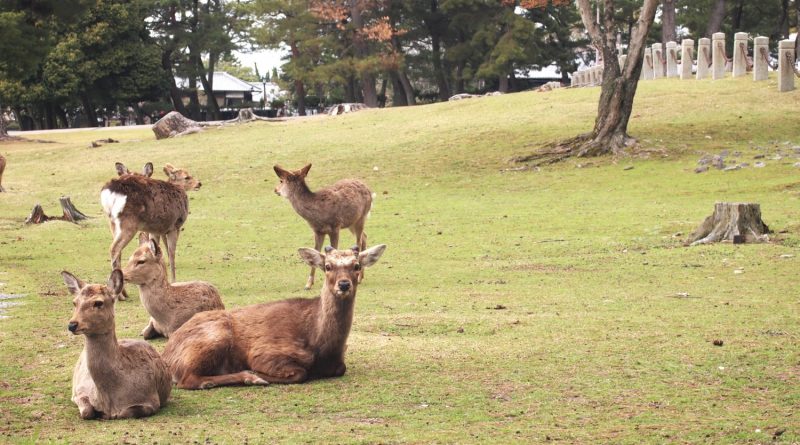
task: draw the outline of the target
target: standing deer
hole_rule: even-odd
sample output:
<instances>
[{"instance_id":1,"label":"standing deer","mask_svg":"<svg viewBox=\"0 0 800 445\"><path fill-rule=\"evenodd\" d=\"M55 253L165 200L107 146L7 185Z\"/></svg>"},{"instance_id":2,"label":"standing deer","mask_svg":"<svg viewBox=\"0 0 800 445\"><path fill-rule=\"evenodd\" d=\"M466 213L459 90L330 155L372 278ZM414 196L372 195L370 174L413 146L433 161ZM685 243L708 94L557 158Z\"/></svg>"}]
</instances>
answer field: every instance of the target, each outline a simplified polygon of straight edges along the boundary
<instances>
[{"instance_id":1,"label":"standing deer","mask_svg":"<svg viewBox=\"0 0 800 445\"><path fill-rule=\"evenodd\" d=\"M341 180L329 187L312 192L306 184L305 179L311 167L311 163L299 170L291 172L275 165L274 170L281 182L275 187L275 193L288 199L297 213L308 222L314 233L315 239L315 248L318 252L323 245L325 234L329 237L331 246L338 249L339 231L346 227L355 235L357 245L361 251L366 249L367 236L364 232L364 226L372 205L372 193L363 182L353 179ZM310 289L314 283L315 268L312 266L305 288ZM363 271L358 278L359 283L363 278Z\"/></svg>"},{"instance_id":2,"label":"standing deer","mask_svg":"<svg viewBox=\"0 0 800 445\"><path fill-rule=\"evenodd\" d=\"M250 306L231 311L210 311L198 313L169 338L163 356L178 387L185 389L208 389L216 386L249 384L264 385L271 383L301 383L310 379L342 376L346 370L344 359L346 344L352 322L359 271L376 263L385 250L386 245L379 245L359 253L358 249L338 251L329 246L324 254L309 248L300 248L299 253L306 263L324 270L325 280L320 297L310 299L296 298Z\"/></svg>"},{"instance_id":3,"label":"standing deer","mask_svg":"<svg viewBox=\"0 0 800 445\"><path fill-rule=\"evenodd\" d=\"M175 252L180 231L188 216L188 198L185 191L180 187L165 181L149 178L147 174L152 174L152 163L146 164L143 175L128 172L124 165L117 163L119 177L111 180L102 187L100 198L104 211L109 218L113 238L110 253L113 268L119 268L121 252L139 230L148 232L153 239L163 239L169 257L172 280L175 281Z\"/></svg>"},{"instance_id":4,"label":"standing deer","mask_svg":"<svg viewBox=\"0 0 800 445\"><path fill-rule=\"evenodd\" d=\"M5 192L5 190L2 186L2 178L4 170L6 166L6 158L1 155L0 156L0 192Z\"/></svg>"},{"instance_id":5,"label":"standing deer","mask_svg":"<svg viewBox=\"0 0 800 445\"><path fill-rule=\"evenodd\" d=\"M102 418L107 419L138 418L154 414L166 403L171 391L171 383L168 369L156 350L146 342L139 340L123 340L118 342L116 337L114 310L115 296L121 292L123 284L123 273L117 268L111 274L106 285L85 283L67 271L62 272L63 279L74 299L74 312L68 324L69 331L76 335L81 334L86 336L85 346L73 372L72 400L78 407L82 419Z\"/></svg>"},{"instance_id":6,"label":"standing deer","mask_svg":"<svg viewBox=\"0 0 800 445\"><path fill-rule=\"evenodd\" d=\"M139 246L131 256L123 271L124 281L136 284L139 288L141 302L151 317L149 322L141 334L146 340L160 336L168 337L196 313L211 310L223 310L224 306L219 293L215 287L209 283L201 281L193 281L170 284L161 250L155 240L150 240L146 233L142 232L139 239Z\"/></svg>"}]
</instances>

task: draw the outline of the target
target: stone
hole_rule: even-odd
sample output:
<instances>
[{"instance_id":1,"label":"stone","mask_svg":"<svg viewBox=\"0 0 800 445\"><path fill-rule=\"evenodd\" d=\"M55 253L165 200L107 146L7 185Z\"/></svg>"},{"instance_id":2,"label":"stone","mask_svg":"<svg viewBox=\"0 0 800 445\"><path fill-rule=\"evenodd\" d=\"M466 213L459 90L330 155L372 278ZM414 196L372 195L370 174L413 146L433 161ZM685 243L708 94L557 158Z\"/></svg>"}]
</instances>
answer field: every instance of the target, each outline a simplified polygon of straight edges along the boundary
<instances>
[{"instance_id":1,"label":"stone","mask_svg":"<svg viewBox=\"0 0 800 445\"><path fill-rule=\"evenodd\" d=\"M754 42L753 61L753 81L764 81L768 79L769 63L769 38L761 36L755 38Z\"/></svg>"},{"instance_id":2,"label":"stone","mask_svg":"<svg viewBox=\"0 0 800 445\"><path fill-rule=\"evenodd\" d=\"M727 59L725 48L725 34L720 32L721 33L714 33L712 37L712 79L717 80L725 78Z\"/></svg>"},{"instance_id":3,"label":"stone","mask_svg":"<svg viewBox=\"0 0 800 445\"><path fill-rule=\"evenodd\" d=\"M762 162L756 162L754 165L755 168L762 168L766 166L766 163Z\"/></svg>"},{"instance_id":4,"label":"stone","mask_svg":"<svg viewBox=\"0 0 800 445\"><path fill-rule=\"evenodd\" d=\"M709 170L709 167L704 165L704 166L697 167L694 171L696 173L703 173Z\"/></svg>"},{"instance_id":5,"label":"stone","mask_svg":"<svg viewBox=\"0 0 800 445\"><path fill-rule=\"evenodd\" d=\"M781 40L779 46L778 88L780 92L787 92L795 89L795 74L794 65L795 61L794 48L794 41L790 40Z\"/></svg>"},{"instance_id":6,"label":"stone","mask_svg":"<svg viewBox=\"0 0 800 445\"><path fill-rule=\"evenodd\" d=\"M698 42L697 68L696 77L697 80L701 80L709 77L710 73L710 68L712 64L711 45L711 40L707 38L701 38Z\"/></svg>"},{"instance_id":7,"label":"stone","mask_svg":"<svg viewBox=\"0 0 800 445\"><path fill-rule=\"evenodd\" d=\"M675 78L679 76L678 71L678 59L677 42L671 41L666 43L666 76L669 78Z\"/></svg>"},{"instance_id":8,"label":"stone","mask_svg":"<svg viewBox=\"0 0 800 445\"><path fill-rule=\"evenodd\" d=\"M741 167L738 165L734 165L736 166L729 166L724 168L723 171L730 171L739 170Z\"/></svg>"},{"instance_id":9,"label":"stone","mask_svg":"<svg viewBox=\"0 0 800 445\"><path fill-rule=\"evenodd\" d=\"M690 39L684 39L681 43L681 56L680 79L683 80L692 80L692 70L694 58L693 51L694 53L694 40Z\"/></svg>"},{"instance_id":10,"label":"stone","mask_svg":"<svg viewBox=\"0 0 800 445\"><path fill-rule=\"evenodd\" d=\"M652 57L654 69L653 70L653 75L654 79L659 79L665 77L665 67L666 61L664 57L663 47L661 43L654 43L652 46Z\"/></svg>"},{"instance_id":11,"label":"stone","mask_svg":"<svg viewBox=\"0 0 800 445\"><path fill-rule=\"evenodd\" d=\"M644 53L642 72L640 79L643 80L653 80L654 72L653 74L654 69L653 54L651 48L645 48Z\"/></svg>"},{"instance_id":12,"label":"stone","mask_svg":"<svg viewBox=\"0 0 800 445\"><path fill-rule=\"evenodd\" d=\"M748 55L748 41L749 35L745 32L739 32L734 35L733 58L733 71L732 73L733 77L739 77L747 75Z\"/></svg>"}]
</instances>

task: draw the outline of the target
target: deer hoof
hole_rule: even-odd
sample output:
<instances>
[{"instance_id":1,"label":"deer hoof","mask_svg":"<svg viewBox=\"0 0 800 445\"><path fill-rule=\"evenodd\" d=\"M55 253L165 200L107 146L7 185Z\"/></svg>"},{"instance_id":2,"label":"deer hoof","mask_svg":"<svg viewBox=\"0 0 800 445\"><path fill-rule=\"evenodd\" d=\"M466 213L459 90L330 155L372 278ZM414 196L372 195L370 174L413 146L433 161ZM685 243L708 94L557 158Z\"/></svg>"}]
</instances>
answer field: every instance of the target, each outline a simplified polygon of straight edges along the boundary
<instances>
[{"instance_id":1,"label":"deer hoof","mask_svg":"<svg viewBox=\"0 0 800 445\"><path fill-rule=\"evenodd\" d=\"M215 383L211 382L204 382L199 385L199 389L210 389L215 387L216 385Z\"/></svg>"}]
</instances>

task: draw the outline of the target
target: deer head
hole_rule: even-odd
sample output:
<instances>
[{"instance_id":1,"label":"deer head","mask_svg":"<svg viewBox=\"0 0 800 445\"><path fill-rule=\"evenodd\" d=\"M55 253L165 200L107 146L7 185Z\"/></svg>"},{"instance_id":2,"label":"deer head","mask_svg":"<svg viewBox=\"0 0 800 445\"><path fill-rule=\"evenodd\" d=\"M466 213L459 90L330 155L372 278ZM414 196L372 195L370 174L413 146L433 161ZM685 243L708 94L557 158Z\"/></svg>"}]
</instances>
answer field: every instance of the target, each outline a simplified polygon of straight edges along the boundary
<instances>
[{"instance_id":1,"label":"deer head","mask_svg":"<svg viewBox=\"0 0 800 445\"><path fill-rule=\"evenodd\" d=\"M73 334L100 335L114 332L114 305L116 296L123 290L123 275L119 269L115 269L111 274L106 285L96 284L86 284L72 274L66 271L62 271L62 277L70 292L74 297L73 301L74 307L73 314L68 324L68 328Z\"/></svg>"},{"instance_id":2,"label":"deer head","mask_svg":"<svg viewBox=\"0 0 800 445\"><path fill-rule=\"evenodd\" d=\"M277 165L273 166L274 170L280 181L274 190L277 195L287 198L299 187L306 187L305 183L305 179L312 165L309 164L299 170L293 171L286 170Z\"/></svg>"},{"instance_id":3,"label":"deer head","mask_svg":"<svg viewBox=\"0 0 800 445\"><path fill-rule=\"evenodd\" d=\"M169 182L182 188L186 191L191 191L200 189L202 183L192 176L186 169L180 168L176 168L169 163L164 166L163 170L167 177Z\"/></svg>"},{"instance_id":4,"label":"deer head","mask_svg":"<svg viewBox=\"0 0 800 445\"><path fill-rule=\"evenodd\" d=\"M115 166L118 176L122 176L128 174L140 174L138 173L132 172L123 164L119 162L115 162ZM140 175L148 177L152 176L153 172L153 166L152 162L149 162L144 165L142 174Z\"/></svg>"},{"instance_id":5,"label":"deer head","mask_svg":"<svg viewBox=\"0 0 800 445\"><path fill-rule=\"evenodd\" d=\"M139 246L132 254L127 264L122 270L125 281L140 285L146 284L159 277L166 276L166 267L163 258L162 252L156 240L151 240L146 233L142 232L139 238Z\"/></svg>"},{"instance_id":6,"label":"deer head","mask_svg":"<svg viewBox=\"0 0 800 445\"><path fill-rule=\"evenodd\" d=\"M326 253L322 253L310 248L302 248L297 251L303 260L311 266L321 269L325 274L325 288L337 297L346 299L354 297L358 283L359 271L363 268L371 266L377 262L386 249L386 245L382 244L372 247L360 253L355 245L351 250L337 250L329 246L324 249Z\"/></svg>"}]
</instances>

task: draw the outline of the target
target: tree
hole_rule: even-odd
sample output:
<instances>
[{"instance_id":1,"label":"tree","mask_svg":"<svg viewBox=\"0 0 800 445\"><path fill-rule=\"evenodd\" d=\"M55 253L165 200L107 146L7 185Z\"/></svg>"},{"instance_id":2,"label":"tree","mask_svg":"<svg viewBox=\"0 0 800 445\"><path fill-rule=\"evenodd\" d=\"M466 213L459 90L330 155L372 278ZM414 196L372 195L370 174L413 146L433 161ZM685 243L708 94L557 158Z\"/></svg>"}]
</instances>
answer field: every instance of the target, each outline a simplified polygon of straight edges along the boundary
<instances>
[{"instance_id":1,"label":"tree","mask_svg":"<svg viewBox=\"0 0 800 445\"><path fill-rule=\"evenodd\" d=\"M654 19L659 0L645 0L641 10L629 44L627 61L623 67L619 65L616 44L616 36L618 25L615 21L615 0L603 0L600 23L596 23L594 9L588 0L577 0L578 9L584 24L593 44L602 54L603 62L603 81L596 120L592 132L564 141L556 143L548 150L521 158L520 161L533 161L537 164L557 162L573 156L582 157L596 156L606 154L619 154L637 142L627 134L627 126L629 121L641 71L647 36Z\"/></svg>"},{"instance_id":2,"label":"tree","mask_svg":"<svg viewBox=\"0 0 800 445\"><path fill-rule=\"evenodd\" d=\"M662 0L662 13L661 17L662 23L662 41L664 45L668 42L677 40L676 25L676 9L675 0Z\"/></svg>"}]
</instances>

